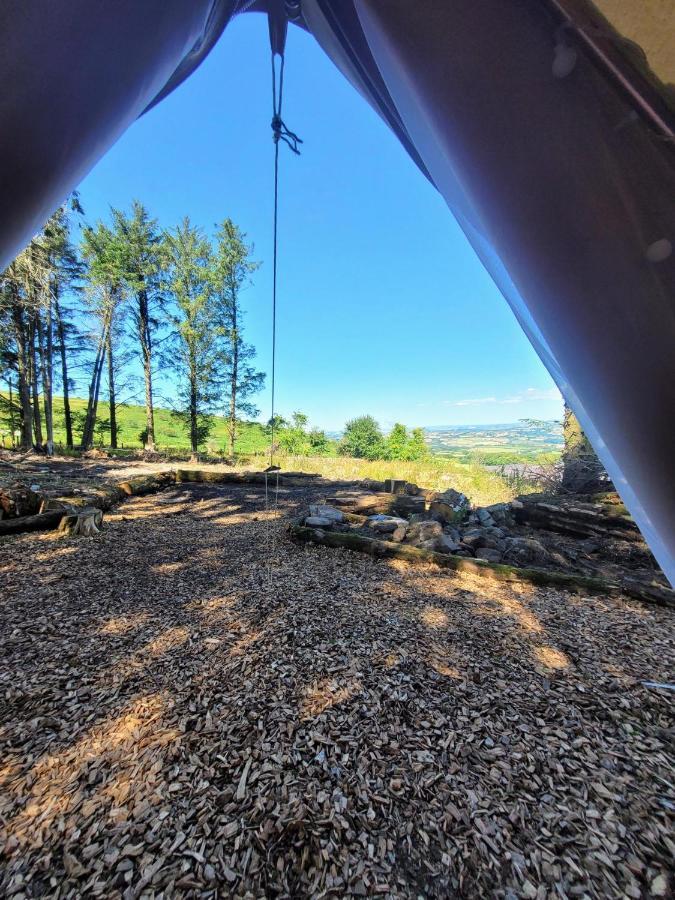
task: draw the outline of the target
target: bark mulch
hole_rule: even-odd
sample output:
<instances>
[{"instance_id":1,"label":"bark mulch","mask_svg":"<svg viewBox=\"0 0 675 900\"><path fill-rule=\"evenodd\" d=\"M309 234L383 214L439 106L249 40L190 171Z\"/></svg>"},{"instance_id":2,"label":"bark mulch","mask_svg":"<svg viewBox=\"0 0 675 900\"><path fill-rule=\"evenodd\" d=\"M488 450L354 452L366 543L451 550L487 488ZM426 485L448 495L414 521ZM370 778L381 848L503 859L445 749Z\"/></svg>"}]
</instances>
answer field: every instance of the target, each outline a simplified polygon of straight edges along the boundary
<instances>
[{"instance_id":1,"label":"bark mulch","mask_svg":"<svg viewBox=\"0 0 675 900\"><path fill-rule=\"evenodd\" d=\"M673 681L673 612L616 598L581 597L530 585L500 585L464 575L289 542L284 529L288 517L307 505L312 489L283 491L278 519L267 511L259 487L182 485L155 496L132 499L107 516L103 533L90 539L27 534L0 544L0 895L19 897L320 897L324 896L565 898L669 896L673 853L673 694L641 684Z\"/></svg>"}]
</instances>

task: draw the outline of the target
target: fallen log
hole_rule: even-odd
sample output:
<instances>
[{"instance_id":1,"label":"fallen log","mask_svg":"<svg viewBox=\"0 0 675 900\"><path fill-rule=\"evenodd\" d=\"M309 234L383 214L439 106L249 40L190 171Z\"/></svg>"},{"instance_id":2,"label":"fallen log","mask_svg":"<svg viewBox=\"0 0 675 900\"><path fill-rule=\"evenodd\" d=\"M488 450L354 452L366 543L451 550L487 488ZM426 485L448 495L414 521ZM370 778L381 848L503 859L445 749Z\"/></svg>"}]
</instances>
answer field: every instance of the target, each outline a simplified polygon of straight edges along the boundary
<instances>
[{"instance_id":1,"label":"fallen log","mask_svg":"<svg viewBox=\"0 0 675 900\"><path fill-rule=\"evenodd\" d=\"M618 583L599 578L538 569L523 568L436 552L408 545L366 537L357 533L324 531L295 524L288 527L291 537L296 540L365 553L377 558L393 558L405 560L414 564L432 563L440 567L476 575L501 582L523 582L543 586L555 587L576 593L612 596L624 595L642 601L675 608L675 591L660 585L643 585L635 583Z\"/></svg>"},{"instance_id":2,"label":"fallen log","mask_svg":"<svg viewBox=\"0 0 675 900\"><path fill-rule=\"evenodd\" d=\"M46 512L40 513L33 515L0 520L0 536L6 536L23 533L52 529L58 526L65 513L64 510L51 510Z\"/></svg>"},{"instance_id":3,"label":"fallen log","mask_svg":"<svg viewBox=\"0 0 675 900\"><path fill-rule=\"evenodd\" d=\"M514 510L516 521L520 524L527 524L543 529L577 537L598 539L607 538L644 542L634 520L615 509L610 510L598 504L583 504L578 501L566 501L554 502L538 499L538 494L530 497L521 497L519 506Z\"/></svg>"},{"instance_id":4,"label":"fallen log","mask_svg":"<svg viewBox=\"0 0 675 900\"><path fill-rule=\"evenodd\" d=\"M413 496L405 494L383 493L357 496L352 498L331 497L326 499L328 504L337 506L342 510L348 509L355 514L367 515L376 514L398 515L406 518L411 515L425 513L425 500L423 496Z\"/></svg>"}]
</instances>

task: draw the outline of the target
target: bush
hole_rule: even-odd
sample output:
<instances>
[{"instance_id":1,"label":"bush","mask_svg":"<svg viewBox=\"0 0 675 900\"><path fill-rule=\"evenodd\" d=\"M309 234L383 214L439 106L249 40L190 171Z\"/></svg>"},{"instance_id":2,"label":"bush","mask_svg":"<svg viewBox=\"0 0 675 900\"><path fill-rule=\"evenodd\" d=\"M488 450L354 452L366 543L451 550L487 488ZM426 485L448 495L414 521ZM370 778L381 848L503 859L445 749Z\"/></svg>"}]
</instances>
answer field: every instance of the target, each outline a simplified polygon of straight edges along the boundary
<instances>
[{"instance_id":1,"label":"bush","mask_svg":"<svg viewBox=\"0 0 675 900\"><path fill-rule=\"evenodd\" d=\"M365 415L347 422L344 434L340 442L339 448L342 455L371 460L382 459L386 453L385 441L376 420L371 415Z\"/></svg>"}]
</instances>

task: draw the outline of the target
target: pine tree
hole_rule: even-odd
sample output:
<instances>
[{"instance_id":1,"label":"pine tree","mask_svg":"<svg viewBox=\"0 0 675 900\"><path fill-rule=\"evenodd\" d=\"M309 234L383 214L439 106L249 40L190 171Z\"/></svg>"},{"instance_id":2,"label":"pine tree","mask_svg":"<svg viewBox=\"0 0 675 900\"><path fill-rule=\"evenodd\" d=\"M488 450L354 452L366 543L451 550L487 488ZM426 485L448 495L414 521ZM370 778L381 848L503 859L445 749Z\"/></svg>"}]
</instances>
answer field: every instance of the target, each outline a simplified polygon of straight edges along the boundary
<instances>
[{"instance_id":1,"label":"pine tree","mask_svg":"<svg viewBox=\"0 0 675 900\"><path fill-rule=\"evenodd\" d=\"M107 359L109 401L109 424L112 448L117 448L116 398L115 391L115 359L116 339L119 333L125 293L126 261L126 246L114 232L100 221L92 228L87 228L83 234L82 252L87 265L87 300L90 311L96 322L96 350L90 383L87 410L82 432L81 447L87 449L92 446L97 419L98 398L105 364Z\"/></svg>"},{"instance_id":2,"label":"pine tree","mask_svg":"<svg viewBox=\"0 0 675 900\"><path fill-rule=\"evenodd\" d=\"M153 356L156 333L159 326L156 311L162 307L163 301L160 289L161 272L163 265L163 240L156 220L151 218L143 205L135 199L132 204L131 214L127 215L120 210L112 209L113 229L121 256L120 261L124 271L124 281L135 298L136 304L132 316L137 343L142 363L145 389L146 427L146 448L153 451L155 447L153 381Z\"/></svg>"},{"instance_id":3,"label":"pine tree","mask_svg":"<svg viewBox=\"0 0 675 900\"><path fill-rule=\"evenodd\" d=\"M222 354L219 342L223 332L218 323L218 310L214 300L214 284L210 245L198 228L192 226L187 216L176 229L165 236L167 263L167 289L174 303L172 319L175 330L172 345L175 349L173 364L179 379L179 397L183 406L177 413L187 426L192 454L196 457L199 447L207 438L212 426L211 411L216 400Z\"/></svg>"},{"instance_id":4,"label":"pine tree","mask_svg":"<svg viewBox=\"0 0 675 900\"><path fill-rule=\"evenodd\" d=\"M230 457L234 456L238 417L244 416L253 417L259 413L251 399L264 385L265 375L254 368L255 349L244 341L243 337L241 293L260 264L250 259L254 248L246 244L244 235L231 219L225 219L217 231L217 243L213 268L214 285L218 302L219 317L226 343L224 366L229 453Z\"/></svg>"}]
</instances>

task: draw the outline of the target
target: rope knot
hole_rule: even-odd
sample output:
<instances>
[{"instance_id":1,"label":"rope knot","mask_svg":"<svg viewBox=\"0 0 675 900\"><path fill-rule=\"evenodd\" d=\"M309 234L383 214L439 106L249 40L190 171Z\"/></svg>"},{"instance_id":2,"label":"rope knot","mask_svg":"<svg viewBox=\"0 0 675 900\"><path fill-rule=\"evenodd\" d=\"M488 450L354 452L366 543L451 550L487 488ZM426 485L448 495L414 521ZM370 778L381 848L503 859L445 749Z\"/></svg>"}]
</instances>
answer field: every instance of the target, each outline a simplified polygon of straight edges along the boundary
<instances>
[{"instance_id":1,"label":"rope knot","mask_svg":"<svg viewBox=\"0 0 675 900\"><path fill-rule=\"evenodd\" d=\"M304 142L297 135L288 129L278 113L275 113L272 119L271 126L273 134L273 140L276 145L281 140L297 155L301 155L298 145Z\"/></svg>"}]
</instances>

